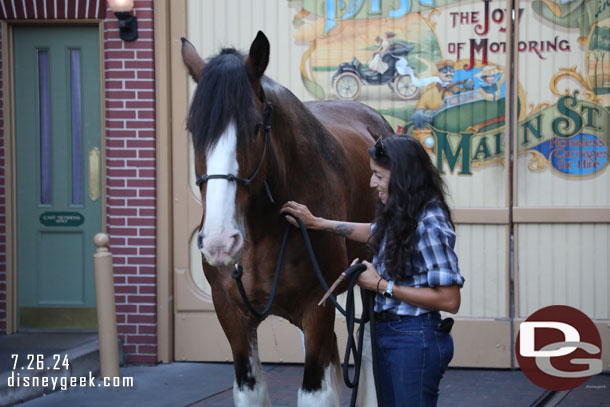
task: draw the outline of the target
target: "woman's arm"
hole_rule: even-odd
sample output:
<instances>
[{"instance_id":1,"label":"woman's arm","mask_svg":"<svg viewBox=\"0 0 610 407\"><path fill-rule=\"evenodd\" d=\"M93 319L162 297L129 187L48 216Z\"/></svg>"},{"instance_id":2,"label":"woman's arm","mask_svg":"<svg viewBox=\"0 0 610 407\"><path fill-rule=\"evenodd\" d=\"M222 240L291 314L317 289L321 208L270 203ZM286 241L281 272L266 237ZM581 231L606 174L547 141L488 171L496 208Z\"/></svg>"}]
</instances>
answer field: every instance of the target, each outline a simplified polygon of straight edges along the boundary
<instances>
[{"instance_id":1,"label":"woman's arm","mask_svg":"<svg viewBox=\"0 0 610 407\"><path fill-rule=\"evenodd\" d=\"M342 237L359 242L367 242L371 233L371 223L359 223L338 221L330 220L314 216L306 206L293 201L289 201L281 208L280 213L289 214L299 218L302 220L307 229L332 232ZM298 227L298 223L290 216L285 216L289 223Z\"/></svg>"},{"instance_id":2,"label":"woman's arm","mask_svg":"<svg viewBox=\"0 0 610 407\"><path fill-rule=\"evenodd\" d=\"M454 314L458 312L461 302L460 288L458 285L427 287L413 287L394 285L392 290L394 298L418 307L449 312ZM361 262L367 267L367 270L361 274L357 281L358 285L362 288L377 292L381 294L386 290L389 282L385 279L381 279L374 266L366 261ZM379 286L379 291L376 290Z\"/></svg>"},{"instance_id":3,"label":"woman's arm","mask_svg":"<svg viewBox=\"0 0 610 407\"><path fill-rule=\"evenodd\" d=\"M369 240L371 233L371 223L359 223L335 221L322 218L319 218L319 225L317 230L329 231L338 234L339 236L344 237L357 242L365 243Z\"/></svg>"},{"instance_id":4,"label":"woman's arm","mask_svg":"<svg viewBox=\"0 0 610 407\"><path fill-rule=\"evenodd\" d=\"M460 289L458 285L430 287L413 287L394 285L392 290L394 298L422 308L444 311L454 314L460 310L461 299ZM380 292L384 292L387 287L389 281L383 280L380 283Z\"/></svg>"}]
</instances>

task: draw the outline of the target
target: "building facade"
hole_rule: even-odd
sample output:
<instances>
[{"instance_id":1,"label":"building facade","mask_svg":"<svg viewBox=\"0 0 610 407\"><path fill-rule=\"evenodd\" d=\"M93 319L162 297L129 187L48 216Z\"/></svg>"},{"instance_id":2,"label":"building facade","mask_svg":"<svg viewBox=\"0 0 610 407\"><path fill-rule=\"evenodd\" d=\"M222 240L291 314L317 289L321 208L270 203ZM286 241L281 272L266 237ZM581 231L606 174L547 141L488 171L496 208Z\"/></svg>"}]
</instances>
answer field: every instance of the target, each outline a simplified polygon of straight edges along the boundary
<instances>
[{"instance_id":1,"label":"building facade","mask_svg":"<svg viewBox=\"0 0 610 407\"><path fill-rule=\"evenodd\" d=\"M117 19L102 0L50 0L33 2L2 2L2 75L0 171L0 332L47 328L94 328L90 277L85 264L95 248L87 233L108 232L113 256L119 332L129 361L231 360L229 348L215 316L209 285L204 277L195 239L202 212L185 120L194 86L180 58L181 36L189 39L204 58L217 54L223 45L247 50L258 30L264 31L271 43L271 60L266 73L303 100L342 99L366 103L382 113L398 133L418 138L427 148L448 184L458 237L457 249L466 282L454 332L456 347L455 366L515 367L514 345L520 322L545 305L564 304L578 308L594 320L603 338L605 370L610 362L610 253L610 176L608 172L610 120L610 7L593 0L504 2L496 0L306 1L296 0L262 1L136 0L132 13L138 17L138 40L130 42L119 39ZM299 331L281 318L269 318L258 333L263 361L302 362ZM393 55L381 68L372 61L382 41L390 43ZM97 62L84 54L94 46L71 41L89 36L97 43ZM63 44L64 65L54 68L54 44ZM54 135L66 133L65 148L55 147ZM336 330L342 343L344 321L338 317ZM442 90L441 81L454 83L451 95ZM56 99L53 83L65 81ZM82 87L76 86L75 72L81 72ZM59 188L58 176L73 186ZM82 256L75 260L66 254L76 251ZM65 127L52 127L60 116ZM64 198L66 207L53 207Z\"/></svg>"}]
</instances>

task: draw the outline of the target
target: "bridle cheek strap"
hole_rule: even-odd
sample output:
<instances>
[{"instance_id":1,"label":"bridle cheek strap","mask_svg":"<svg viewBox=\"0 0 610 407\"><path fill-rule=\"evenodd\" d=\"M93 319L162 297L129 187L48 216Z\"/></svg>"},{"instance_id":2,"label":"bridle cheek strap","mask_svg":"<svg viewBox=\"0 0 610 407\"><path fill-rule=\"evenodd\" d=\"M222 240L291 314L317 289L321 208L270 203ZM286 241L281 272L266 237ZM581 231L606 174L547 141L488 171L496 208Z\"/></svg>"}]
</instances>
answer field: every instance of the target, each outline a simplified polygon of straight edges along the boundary
<instances>
[{"instance_id":1,"label":"bridle cheek strap","mask_svg":"<svg viewBox=\"0 0 610 407\"><path fill-rule=\"evenodd\" d=\"M203 174L197 178L196 182L197 188L211 179L224 179L230 182L235 182L248 187L254 179L255 179L263 165L266 153L271 125L272 107L270 103L266 98L262 88L261 89L261 93L262 99L265 104L264 119L264 131L265 135L264 140L264 144L261 158L253 174L247 179L239 177L233 174ZM266 193L273 205L275 203L269 186L265 178L264 184Z\"/></svg>"},{"instance_id":2,"label":"bridle cheek strap","mask_svg":"<svg viewBox=\"0 0 610 407\"><path fill-rule=\"evenodd\" d=\"M233 174L210 174L212 175L205 174L201 175L196 181L196 184L199 188L204 183L211 179L224 179L230 182L235 182L248 186L255 178L258 174L263 164L266 153L268 138L268 132L265 132L265 136L263 150L260 160L254 172L251 177L247 179L241 178Z\"/></svg>"}]
</instances>

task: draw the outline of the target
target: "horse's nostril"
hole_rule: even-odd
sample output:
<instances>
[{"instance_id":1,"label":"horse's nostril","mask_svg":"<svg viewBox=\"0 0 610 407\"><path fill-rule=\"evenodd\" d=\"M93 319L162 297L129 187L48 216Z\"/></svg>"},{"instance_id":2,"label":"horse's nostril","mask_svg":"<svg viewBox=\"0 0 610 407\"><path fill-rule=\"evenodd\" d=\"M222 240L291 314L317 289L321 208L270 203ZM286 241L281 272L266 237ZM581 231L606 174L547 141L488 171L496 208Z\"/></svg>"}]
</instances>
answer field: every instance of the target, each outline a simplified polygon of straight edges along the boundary
<instances>
[{"instance_id":1,"label":"horse's nostril","mask_svg":"<svg viewBox=\"0 0 610 407\"><path fill-rule=\"evenodd\" d=\"M242 236L239 232L232 235L229 241L229 244L227 252L233 257L237 254L242 247L243 243L243 238Z\"/></svg>"},{"instance_id":2,"label":"horse's nostril","mask_svg":"<svg viewBox=\"0 0 610 407\"><path fill-rule=\"evenodd\" d=\"M243 246L244 240L242 234L234 229L226 233L205 235L201 231L198 235L198 241L199 249L209 263L213 265L226 265L228 261L234 261L239 255L239 253Z\"/></svg>"},{"instance_id":3,"label":"horse's nostril","mask_svg":"<svg viewBox=\"0 0 610 407\"><path fill-rule=\"evenodd\" d=\"M203 248L203 240L205 236L205 235L202 230L198 233L197 240L197 244L199 249L202 250Z\"/></svg>"}]
</instances>

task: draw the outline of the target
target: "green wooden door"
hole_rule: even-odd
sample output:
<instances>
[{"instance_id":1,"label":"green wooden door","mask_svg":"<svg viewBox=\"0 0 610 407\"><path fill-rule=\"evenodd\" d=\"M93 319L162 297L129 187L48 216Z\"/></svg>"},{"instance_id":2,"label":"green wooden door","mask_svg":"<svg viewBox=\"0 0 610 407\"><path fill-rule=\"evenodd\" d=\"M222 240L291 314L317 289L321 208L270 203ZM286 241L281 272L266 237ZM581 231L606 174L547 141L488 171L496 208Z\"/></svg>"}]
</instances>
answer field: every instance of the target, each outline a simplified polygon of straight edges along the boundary
<instances>
[{"instance_id":1,"label":"green wooden door","mask_svg":"<svg viewBox=\"0 0 610 407\"><path fill-rule=\"evenodd\" d=\"M23 27L14 28L14 60L17 179L18 285L19 328L96 328L94 279L92 259L95 249L92 236L102 231L101 168L101 114L99 33L97 27Z\"/></svg>"}]
</instances>

